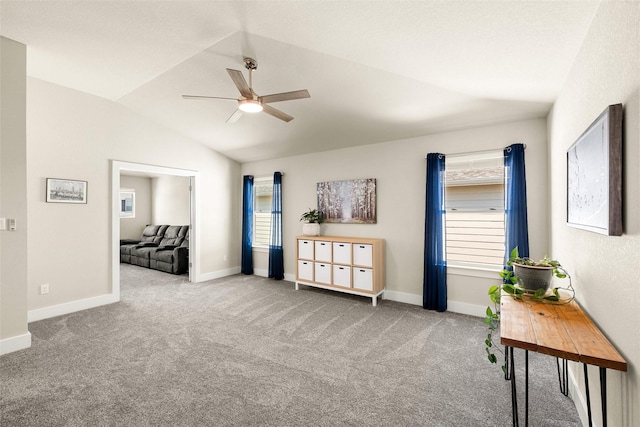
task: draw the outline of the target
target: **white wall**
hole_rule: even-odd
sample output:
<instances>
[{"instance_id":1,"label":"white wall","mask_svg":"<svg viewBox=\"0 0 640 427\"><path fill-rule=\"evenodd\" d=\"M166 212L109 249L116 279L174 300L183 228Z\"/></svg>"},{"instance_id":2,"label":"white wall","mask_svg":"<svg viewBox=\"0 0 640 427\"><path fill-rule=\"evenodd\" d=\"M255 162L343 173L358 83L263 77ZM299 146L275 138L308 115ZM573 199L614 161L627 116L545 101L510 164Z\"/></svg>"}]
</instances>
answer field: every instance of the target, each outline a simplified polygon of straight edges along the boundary
<instances>
[{"instance_id":1,"label":"white wall","mask_svg":"<svg viewBox=\"0 0 640 427\"><path fill-rule=\"evenodd\" d=\"M190 221L190 194L189 189L190 181L189 177L167 176L160 176L151 180L152 202L152 216L151 223L156 224L181 225L189 225Z\"/></svg>"},{"instance_id":2,"label":"white wall","mask_svg":"<svg viewBox=\"0 0 640 427\"><path fill-rule=\"evenodd\" d=\"M126 217L120 219L120 239L140 239L142 232L147 224L152 224L151 214L152 210L151 201L151 178L138 176L129 176L123 175L120 179L121 188L135 189L135 217Z\"/></svg>"},{"instance_id":3,"label":"white wall","mask_svg":"<svg viewBox=\"0 0 640 427\"><path fill-rule=\"evenodd\" d=\"M630 372L623 374L608 370L608 401L609 425L622 426L640 426L640 314L640 288L638 275L640 243L640 2L603 2L596 15L579 54L556 102L548 118L550 147L549 152L551 200L551 251L572 273L578 301L628 361ZM624 234L619 237L609 237L566 226L566 151L607 105L621 103L624 107L623 152L623 220ZM590 372L592 398L597 399L593 409L597 425L602 425L598 399L599 385L597 370L593 368ZM581 366L573 365L571 371L581 390L576 399L579 409L583 409L583 379Z\"/></svg>"},{"instance_id":4,"label":"white wall","mask_svg":"<svg viewBox=\"0 0 640 427\"><path fill-rule=\"evenodd\" d=\"M28 239L28 301L30 318L40 318L54 307L111 293L111 159L115 160L199 171L200 185L196 188L202 221L196 235L200 251L196 276L206 278L229 274L240 265L239 226L237 207L240 202L239 164L151 121L144 118L113 102L35 79L29 77L27 95L27 153L28 175L27 190L30 231ZM88 205L48 204L44 202L44 184L46 176L88 180ZM50 284L50 294L38 295L37 288L42 283Z\"/></svg>"},{"instance_id":5,"label":"white wall","mask_svg":"<svg viewBox=\"0 0 640 427\"><path fill-rule=\"evenodd\" d=\"M26 46L0 36L0 217L17 219L17 231L0 231L0 355L31 346L31 337L27 327L27 226L26 167Z\"/></svg>"},{"instance_id":6,"label":"white wall","mask_svg":"<svg viewBox=\"0 0 640 427\"><path fill-rule=\"evenodd\" d=\"M300 215L310 207L316 207L316 182L364 178L377 178L377 224L366 225L342 224L322 224L322 234L331 235L382 238L386 240L386 298L422 305L422 299L426 154L433 151L448 154L501 148L519 142L527 144L526 159L528 186L531 255L541 257L548 252L547 187L547 135L545 118L433 135L385 143L266 161L242 164L242 175L267 176L278 170L284 173L283 182L283 220L285 271L288 279L295 276L295 237L301 233ZM498 280L497 273L472 273L449 269L448 292L450 310L483 315L488 303L487 288ZM268 254L254 252L254 265L257 272L268 270Z\"/></svg>"}]
</instances>

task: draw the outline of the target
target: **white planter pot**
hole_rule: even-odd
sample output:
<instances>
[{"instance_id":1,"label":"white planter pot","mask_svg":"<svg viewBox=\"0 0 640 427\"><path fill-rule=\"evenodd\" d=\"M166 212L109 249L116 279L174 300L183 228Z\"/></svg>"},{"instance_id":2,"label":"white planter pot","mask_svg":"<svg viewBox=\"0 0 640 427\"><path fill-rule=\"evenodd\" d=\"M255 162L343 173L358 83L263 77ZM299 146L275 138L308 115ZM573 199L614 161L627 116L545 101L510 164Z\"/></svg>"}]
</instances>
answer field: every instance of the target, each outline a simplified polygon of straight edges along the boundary
<instances>
[{"instance_id":1,"label":"white planter pot","mask_svg":"<svg viewBox=\"0 0 640 427\"><path fill-rule=\"evenodd\" d=\"M310 236L319 236L320 234L320 224L318 223L303 223L303 235Z\"/></svg>"}]
</instances>

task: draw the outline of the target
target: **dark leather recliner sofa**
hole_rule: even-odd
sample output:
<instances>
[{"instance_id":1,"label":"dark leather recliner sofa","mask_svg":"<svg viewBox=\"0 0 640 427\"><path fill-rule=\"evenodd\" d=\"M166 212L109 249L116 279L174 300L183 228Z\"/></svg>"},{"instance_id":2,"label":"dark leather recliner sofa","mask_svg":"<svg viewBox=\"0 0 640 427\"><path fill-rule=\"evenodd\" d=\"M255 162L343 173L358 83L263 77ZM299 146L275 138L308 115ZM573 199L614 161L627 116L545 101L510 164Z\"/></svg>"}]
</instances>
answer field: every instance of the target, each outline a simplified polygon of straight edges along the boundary
<instances>
[{"instance_id":1,"label":"dark leather recliner sofa","mask_svg":"<svg viewBox=\"0 0 640 427\"><path fill-rule=\"evenodd\" d=\"M120 259L121 263L127 263L175 274L182 274L188 271L189 245L189 226L147 225L144 229L140 240L124 239L120 241Z\"/></svg>"}]
</instances>

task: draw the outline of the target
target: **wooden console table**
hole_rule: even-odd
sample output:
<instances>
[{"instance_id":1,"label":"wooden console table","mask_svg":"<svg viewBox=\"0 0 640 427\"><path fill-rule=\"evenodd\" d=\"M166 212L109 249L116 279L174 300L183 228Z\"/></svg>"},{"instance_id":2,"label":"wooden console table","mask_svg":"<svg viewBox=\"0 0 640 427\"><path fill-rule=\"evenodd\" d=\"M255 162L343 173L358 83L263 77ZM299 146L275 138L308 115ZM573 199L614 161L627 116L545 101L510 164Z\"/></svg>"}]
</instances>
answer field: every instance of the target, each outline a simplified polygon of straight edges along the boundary
<instances>
[{"instance_id":1,"label":"wooden console table","mask_svg":"<svg viewBox=\"0 0 640 427\"><path fill-rule=\"evenodd\" d=\"M513 425L518 426L518 417L514 358L513 348L525 349L525 425L528 425L528 352L533 351L558 357L558 373L560 377L559 359L563 360L563 373L559 383L562 393L568 395L567 383L568 379L567 368L567 360L583 363L589 426L593 425L592 420L588 379L587 365L599 366L600 372L601 400L602 409L603 427L607 427L606 394L606 368L627 372L627 363L613 346L575 301L565 304L549 304L515 299L504 294L501 299L500 330L501 342L506 348L507 379L511 381L513 417Z\"/></svg>"}]
</instances>

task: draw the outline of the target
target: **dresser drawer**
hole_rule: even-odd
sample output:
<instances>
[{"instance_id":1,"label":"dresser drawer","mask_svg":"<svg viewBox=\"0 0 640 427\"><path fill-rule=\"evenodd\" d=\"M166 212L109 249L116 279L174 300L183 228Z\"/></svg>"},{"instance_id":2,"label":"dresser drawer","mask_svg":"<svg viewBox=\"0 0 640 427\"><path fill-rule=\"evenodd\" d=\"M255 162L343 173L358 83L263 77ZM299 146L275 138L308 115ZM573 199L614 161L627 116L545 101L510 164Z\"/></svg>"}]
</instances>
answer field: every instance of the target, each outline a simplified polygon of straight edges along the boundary
<instances>
[{"instance_id":1,"label":"dresser drawer","mask_svg":"<svg viewBox=\"0 0 640 427\"><path fill-rule=\"evenodd\" d=\"M314 244L313 240L298 240L298 258L313 260Z\"/></svg>"},{"instance_id":2,"label":"dresser drawer","mask_svg":"<svg viewBox=\"0 0 640 427\"><path fill-rule=\"evenodd\" d=\"M351 268L348 266L337 265L333 265L333 284L338 286L347 287L351 287Z\"/></svg>"},{"instance_id":3,"label":"dresser drawer","mask_svg":"<svg viewBox=\"0 0 640 427\"><path fill-rule=\"evenodd\" d=\"M326 284L331 284L331 264L321 263L316 262L314 265L315 278L315 282Z\"/></svg>"},{"instance_id":4,"label":"dresser drawer","mask_svg":"<svg viewBox=\"0 0 640 427\"><path fill-rule=\"evenodd\" d=\"M373 267L373 250L371 244L363 244L353 243L353 264L360 266Z\"/></svg>"},{"instance_id":5,"label":"dresser drawer","mask_svg":"<svg viewBox=\"0 0 640 427\"><path fill-rule=\"evenodd\" d=\"M315 256L314 260L316 261L331 262L332 258L331 253L331 242L325 241L315 241Z\"/></svg>"},{"instance_id":6,"label":"dresser drawer","mask_svg":"<svg viewBox=\"0 0 640 427\"><path fill-rule=\"evenodd\" d=\"M351 243L337 242L333 242L333 263L351 265Z\"/></svg>"},{"instance_id":7,"label":"dresser drawer","mask_svg":"<svg viewBox=\"0 0 640 427\"><path fill-rule=\"evenodd\" d=\"M299 280L313 281L313 262L309 261L298 260L298 266L297 275Z\"/></svg>"},{"instance_id":8,"label":"dresser drawer","mask_svg":"<svg viewBox=\"0 0 640 427\"><path fill-rule=\"evenodd\" d=\"M361 290L372 291L373 289L373 273L372 269L353 267L353 288Z\"/></svg>"}]
</instances>

